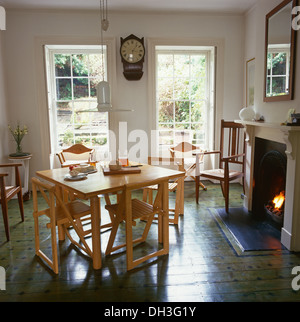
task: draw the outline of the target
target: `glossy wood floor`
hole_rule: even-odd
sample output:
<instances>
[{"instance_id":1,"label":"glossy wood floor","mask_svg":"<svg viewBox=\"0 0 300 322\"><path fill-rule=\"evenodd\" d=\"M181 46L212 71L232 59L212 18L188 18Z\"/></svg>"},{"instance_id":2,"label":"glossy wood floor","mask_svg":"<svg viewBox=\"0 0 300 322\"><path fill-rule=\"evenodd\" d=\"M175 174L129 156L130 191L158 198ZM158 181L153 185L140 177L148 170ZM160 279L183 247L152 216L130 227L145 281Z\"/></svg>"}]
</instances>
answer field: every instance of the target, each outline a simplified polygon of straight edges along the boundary
<instances>
[{"instance_id":1,"label":"glossy wood floor","mask_svg":"<svg viewBox=\"0 0 300 322\"><path fill-rule=\"evenodd\" d=\"M294 266L300 266L300 255L285 251L237 252L206 208L213 207L224 207L220 186L207 183L208 191L201 191L199 206L194 202L194 184L188 181L185 185L185 215L181 218L178 226L170 226L170 255L153 260L130 272L126 271L125 252L103 258L103 268L98 271L93 270L91 260L71 245L68 240L60 244L60 274L56 277L34 254L34 230L32 214L32 200L25 202L25 223L21 223L16 200L10 202L9 215L11 234L11 241L6 243L2 215L0 221L0 265L6 269L6 291L0 291L0 301L76 301L163 302L260 301L300 301L300 293L292 290L291 283L294 276L290 273ZM233 184L230 191L230 207L238 207L242 205L240 184ZM146 245L137 247L137 251L143 252L146 247L151 249L156 230L154 226L150 233L150 237ZM41 236L44 246L51 246L47 230ZM102 251L104 251L109 232L102 232ZM172 203L176 194L171 194Z\"/></svg>"}]
</instances>

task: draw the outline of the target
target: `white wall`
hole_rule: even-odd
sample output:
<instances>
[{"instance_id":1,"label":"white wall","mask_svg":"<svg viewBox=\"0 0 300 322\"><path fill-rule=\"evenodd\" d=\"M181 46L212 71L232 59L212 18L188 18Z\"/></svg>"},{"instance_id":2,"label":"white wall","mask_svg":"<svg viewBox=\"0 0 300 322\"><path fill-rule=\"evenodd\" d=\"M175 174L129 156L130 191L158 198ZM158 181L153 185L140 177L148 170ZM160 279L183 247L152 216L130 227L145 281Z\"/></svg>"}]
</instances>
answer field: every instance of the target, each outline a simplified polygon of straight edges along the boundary
<instances>
[{"instance_id":1,"label":"white wall","mask_svg":"<svg viewBox=\"0 0 300 322\"><path fill-rule=\"evenodd\" d=\"M264 74L265 52L265 18L267 14L279 4L283 1L279 0L258 0L255 7L247 13L246 17L245 34L245 60L255 57L256 68L255 85L255 109L258 114L264 116L266 122L280 123L285 121L288 110L292 108L296 109L296 112L300 113L300 76L300 45L299 32L297 32L296 64L295 77L295 91L294 100L283 102L269 102L267 103L263 102L264 94Z\"/></svg>"},{"instance_id":2,"label":"white wall","mask_svg":"<svg viewBox=\"0 0 300 322\"><path fill-rule=\"evenodd\" d=\"M8 113L6 101L5 85L4 64L3 56L4 48L4 35L5 31L0 31L0 163L6 163L7 161L7 157L9 153L8 146L8 141L13 137L9 137L8 128L8 120L7 115Z\"/></svg>"},{"instance_id":3,"label":"white wall","mask_svg":"<svg viewBox=\"0 0 300 322\"><path fill-rule=\"evenodd\" d=\"M181 15L171 14L167 15L110 13L109 17L110 25L109 30L105 33L105 37L114 38L116 42L116 54L114 58L116 66L116 83L112 89L113 98L117 108L131 107L135 110L134 114L124 113L114 116L114 125L120 120L128 122L128 131L135 129L143 129L149 133L148 108L148 77L147 55L144 65L144 76L139 82L129 82L124 77L119 52L120 37L125 37L132 33L139 37L152 38L163 38L167 39L186 38L205 40L212 39L222 40L224 44L224 59L218 62L218 68L224 70L223 88L218 88L217 97L218 110L217 125L222 117L228 119L237 119L239 111L243 105L244 53L244 22L242 16L226 15L205 15L193 14ZM99 12L87 12L27 11L7 10L7 36L5 40L5 65L7 73L7 97L9 116L9 120L18 120L29 127L30 132L24 140L23 150L33 153L33 157L31 161L31 176L35 170L49 168L48 156L49 150L49 140L46 97L45 89L40 82L41 76L44 80L44 72L42 58L42 48L36 47L45 39L59 42L66 39L73 43L77 41L100 42Z\"/></svg>"}]
</instances>

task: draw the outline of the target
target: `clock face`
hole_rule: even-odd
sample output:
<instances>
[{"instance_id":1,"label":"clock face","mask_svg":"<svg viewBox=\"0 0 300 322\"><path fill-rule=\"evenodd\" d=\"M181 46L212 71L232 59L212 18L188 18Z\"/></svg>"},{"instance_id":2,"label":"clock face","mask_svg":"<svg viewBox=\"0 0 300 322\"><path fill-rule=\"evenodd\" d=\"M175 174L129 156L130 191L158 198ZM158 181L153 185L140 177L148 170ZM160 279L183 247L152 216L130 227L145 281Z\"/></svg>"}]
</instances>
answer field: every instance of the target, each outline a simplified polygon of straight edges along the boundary
<instances>
[{"instance_id":1,"label":"clock face","mask_svg":"<svg viewBox=\"0 0 300 322\"><path fill-rule=\"evenodd\" d=\"M121 54L124 60L128 62L129 63L136 63L140 61L144 56L145 52L143 44L139 41L135 39L129 39L124 42L121 47Z\"/></svg>"}]
</instances>

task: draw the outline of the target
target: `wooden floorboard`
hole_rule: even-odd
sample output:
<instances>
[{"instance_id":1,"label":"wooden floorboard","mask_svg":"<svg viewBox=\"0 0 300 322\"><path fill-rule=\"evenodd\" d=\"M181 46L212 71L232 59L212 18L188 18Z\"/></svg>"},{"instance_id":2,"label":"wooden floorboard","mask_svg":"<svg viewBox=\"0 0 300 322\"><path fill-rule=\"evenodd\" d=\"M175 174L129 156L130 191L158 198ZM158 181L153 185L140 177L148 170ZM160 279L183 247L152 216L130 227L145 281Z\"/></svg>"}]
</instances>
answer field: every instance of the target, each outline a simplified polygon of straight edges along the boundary
<instances>
[{"instance_id":1,"label":"wooden floorboard","mask_svg":"<svg viewBox=\"0 0 300 322\"><path fill-rule=\"evenodd\" d=\"M178 226L170 225L170 255L153 259L130 272L126 272L126 259L123 250L115 255L103 257L103 268L97 271L93 270L91 260L66 241L59 244L59 264L60 272L57 277L35 256L34 243L34 230L32 214L32 200L25 202L25 222L21 223L16 199L9 202L9 216L11 235L11 241L6 243L2 217L0 221L0 265L6 269L6 291L0 291L0 302L45 301L88 301L111 302L260 302L300 302L300 292L293 291L291 285L293 277L291 273L293 267L300 266L300 255L284 250L273 251L237 252L228 238L221 229L207 208L216 208L225 206L219 185L214 185L206 182L208 191L201 190L199 206L195 203L194 186L193 182L186 182L185 187L185 215L180 217ZM233 184L230 189L230 207L238 207L242 205L241 195L242 189L239 184ZM145 244L134 249L137 253L143 253L144 249L154 249L157 227L155 223L149 233L149 238ZM42 245L49 248L50 240L46 228L41 235ZM101 234L102 244L102 252L104 253L109 235L108 231ZM118 233L117 240L124 238L124 228ZM175 193L170 193L171 203L175 201ZM138 222L136 229L140 231L143 224ZM140 197L141 193L137 192L133 197Z\"/></svg>"}]
</instances>

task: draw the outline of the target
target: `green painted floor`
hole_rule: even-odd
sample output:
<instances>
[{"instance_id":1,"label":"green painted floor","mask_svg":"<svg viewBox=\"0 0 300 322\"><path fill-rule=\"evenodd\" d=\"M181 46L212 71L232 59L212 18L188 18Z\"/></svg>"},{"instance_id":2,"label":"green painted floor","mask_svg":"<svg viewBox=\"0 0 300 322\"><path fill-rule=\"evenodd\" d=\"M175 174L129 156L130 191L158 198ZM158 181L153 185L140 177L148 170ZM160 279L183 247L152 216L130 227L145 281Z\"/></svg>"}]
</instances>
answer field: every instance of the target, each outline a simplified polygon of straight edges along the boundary
<instances>
[{"instance_id":1,"label":"green painted floor","mask_svg":"<svg viewBox=\"0 0 300 322\"><path fill-rule=\"evenodd\" d=\"M59 244L60 274L56 277L34 254L34 230L32 214L32 200L25 202L25 222L21 224L16 199L10 202L9 209L11 241L6 243L2 215L0 219L0 265L6 269L6 291L0 291L0 301L109 301L128 302L202 302L221 301L225 302L238 301L300 301L300 291L294 291L291 286L294 277L291 273L294 266L300 266L300 255L284 251L238 252L229 239L231 238L221 230L207 208L222 207L224 202L221 193L220 186L207 183L208 191L200 191L200 203L196 204L194 198L194 184L188 181L185 185L185 215L181 218L178 226L170 225L170 254L150 261L130 272L126 271L126 257L124 252L103 258L103 268L97 271L93 270L91 260L71 245L68 240ZM238 207L242 206L241 194L242 190L240 184L232 184L230 190L230 207ZM146 245L137 247L138 252L153 247L154 239L157 230L155 224ZM42 231L41 239L45 248L51 246L47 231ZM105 249L109 231L102 233L102 252ZM173 204L175 193L170 195ZM121 230L120 238L125 233Z\"/></svg>"}]
</instances>

